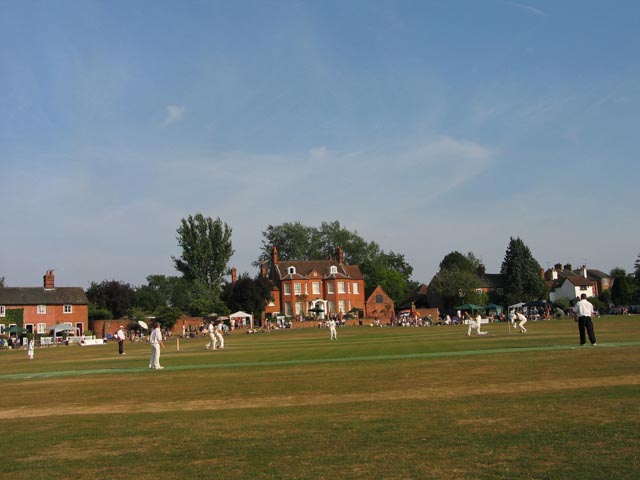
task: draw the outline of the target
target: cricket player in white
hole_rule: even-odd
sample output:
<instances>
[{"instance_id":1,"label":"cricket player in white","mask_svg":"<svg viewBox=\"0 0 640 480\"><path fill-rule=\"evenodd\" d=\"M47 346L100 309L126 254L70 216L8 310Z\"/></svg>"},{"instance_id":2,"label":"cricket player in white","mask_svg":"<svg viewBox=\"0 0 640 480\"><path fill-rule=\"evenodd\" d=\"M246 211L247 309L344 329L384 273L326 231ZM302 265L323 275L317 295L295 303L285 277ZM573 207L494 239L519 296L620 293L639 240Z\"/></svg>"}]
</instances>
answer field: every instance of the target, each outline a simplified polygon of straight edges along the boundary
<instances>
[{"instance_id":1,"label":"cricket player in white","mask_svg":"<svg viewBox=\"0 0 640 480\"><path fill-rule=\"evenodd\" d=\"M159 323L155 322L155 327L150 336L151 352L149 367L151 369L163 369L159 362L160 358L160 349L165 347L164 346L162 335Z\"/></svg>"},{"instance_id":2,"label":"cricket player in white","mask_svg":"<svg viewBox=\"0 0 640 480\"><path fill-rule=\"evenodd\" d=\"M523 314L519 312L515 312L515 317L514 326L516 321L518 321L517 326L523 334L527 332L527 329L523 326L528 322L527 317Z\"/></svg>"},{"instance_id":3,"label":"cricket player in white","mask_svg":"<svg viewBox=\"0 0 640 480\"><path fill-rule=\"evenodd\" d=\"M207 325L207 330L210 340L210 341L206 346L207 351L208 350L210 349L214 350L216 345L215 328L212 322L209 322L208 327Z\"/></svg>"},{"instance_id":4,"label":"cricket player in white","mask_svg":"<svg viewBox=\"0 0 640 480\"><path fill-rule=\"evenodd\" d=\"M215 326L214 333L217 342L215 348L222 349L224 348L223 326L223 325L222 321L221 321Z\"/></svg>"},{"instance_id":5,"label":"cricket player in white","mask_svg":"<svg viewBox=\"0 0 640 480\"><path fill-rule=\"evenodd\" d=\"M329 328L330 332L330 340L337 340L337 338L336 321L332 318L331 318L328 323Z\"/></svg>"}]
</instances>

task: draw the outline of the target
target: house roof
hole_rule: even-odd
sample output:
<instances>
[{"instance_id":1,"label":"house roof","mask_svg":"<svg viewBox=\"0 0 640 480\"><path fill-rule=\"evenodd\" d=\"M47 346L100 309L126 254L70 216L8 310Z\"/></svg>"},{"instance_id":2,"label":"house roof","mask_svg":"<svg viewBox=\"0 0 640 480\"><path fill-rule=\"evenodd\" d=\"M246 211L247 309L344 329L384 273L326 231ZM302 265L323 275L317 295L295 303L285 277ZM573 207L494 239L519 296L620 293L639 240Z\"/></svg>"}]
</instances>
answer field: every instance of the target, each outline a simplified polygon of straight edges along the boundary
<instances>
[{"instance_id":1,"label":"house roof","mask_svg":"<svg viewBox=\"0 0 640 480\"><path fill-rule=\"evenodd\" d=\"M277 275L280 280L291 279L305 279L310 278L310 274L315 270L320 274L322 278L346 278L358 280L364 279L358 265L350 265L340 264L332 260L317 260L315 261L279 261L274 266ZM290 267L294 267L296 273L292 274L288 273ZM331 266L336 267L337 273L331 273Z\"/></svg>"},{"instance_id":2,"label":"house roof","mask_svg":"<svg viewBox=\"0 0 640 480\"><path fill-rule=\"evenodd\" d=\"M366 300L366 304L372 303L376 303L375 299L377 295L381 295L383 298L383 303L393 303L393 301L384 290L380 285L378 285L371 294Z\"/></svg>"},{"instance_id":3,"label":"house roof","mask_svg":"<svg viewBox=\"0 0 640 480\"><path fill-rule=\"evenodd\" d=\"M591 276L598 279L601 279L610 277L610 275L606 273L596 269L588 269L587 272L588 276Z\"/></svg>"},{"instance_id":4,"label":"house roof","mask_svg":"<svg viewBox=\"0 0 640 480\"><path fill-rule=\"evenodd\" d=\"M504 288L504 279L502 274L485 274L483 275L479 275L478 277L481 283L481 286L485 288Z\"/></svg>"},{"instance_id":5,"label":"house roof","mask_svg":"<svg viewBox=\"0 0 640 480\"><path fill-rule=\"evenodd\" d=\"M584 286L588 287L593 285L593 281L578 275L570 275L566 277L565 276L565 281L569 281L575 286Z\"/></svg>"},{"instance_id":6,"label":"house roof","mask_svg":"<svg viewBox=\"0 0 640 480\"><path fill-rule=\"evenodd\" d=\"M83 288L79 287L63 287L47 290L41 287L6 287L0 289L0 305L22 306L23 305L62 305L66 304L79 305L85 305L89 303Z\"/></svg>"}]
</instances>

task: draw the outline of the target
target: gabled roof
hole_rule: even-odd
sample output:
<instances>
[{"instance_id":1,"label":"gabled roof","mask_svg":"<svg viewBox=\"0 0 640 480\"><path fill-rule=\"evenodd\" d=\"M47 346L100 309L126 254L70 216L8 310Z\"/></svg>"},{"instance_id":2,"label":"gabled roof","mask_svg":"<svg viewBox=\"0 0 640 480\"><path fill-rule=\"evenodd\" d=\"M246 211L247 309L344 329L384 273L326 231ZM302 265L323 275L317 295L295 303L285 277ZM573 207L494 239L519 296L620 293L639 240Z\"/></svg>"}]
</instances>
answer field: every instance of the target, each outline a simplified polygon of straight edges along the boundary
<instances>
[{"instance_id":1,"label":"gabled roof","mask_svg":"<svg viewBox=\"0 0 640 480\"><path fill-rule=\"evenodd\" d=\"M588 269L587 271L587 275L598 279L608 278L611 276L610 275L606 273L596 269Z\"/></svg>"},{"instance_id":2,"label":"gabled roof","mask_svg":"<svg viewBox=\"0 0 640 480\"><path fill-rule=\"evenodd\" d=\"M381 295L383 298L383 303L393 303L393 301L380 285L378 285L371 294L366 300L367 304L371 303L375 303L374 300L377 295Z\"/></svg>"},{"instance_id":3,"label":"gabled roof","mask_svg":"<svg viewBox=\"0 0 640 480\"><path fill-rule=\"evenodd\" d=\"M569 275L565 277L564 281L561 281L560 285L565 282L567 281L571 282L574 286L583 286L587 287L589 286L593 286L593 281L578 275Z\"/></svg>"},{"instance_id":4,"label":"gabled roof","mask_svg":"<svg viewBox=\"0 0 640 480\"><path fill-rule=\"evenodd\" d=\"M277 276L280 280L293 279L305 279L314 278L309 275L315 270L323 278L348 278L358 280L362 279L362 273L357 265L350 265L340 264L332 260L316 260L314 261L279 261L273 266ZM295 267L295 274L289 274L290 267ZM331 273L331 266L336 267L336 273Z\"/></svg>"},{"instance_id":5,"label":"gabled roof","mask_svg":"<svg viewBox=\"0 0 640 480\"><path fill-rule=\"evenodd\" d=\"M63 305L67 304L76 305L85 305L89 303L83 288L79 287L63 287L47 290L41 287L6 287L0 289L0 305L10 306L43 305Z\"/></svg>"},{"instance_id":6,"label":"gabled roof","mask_svg":"<svg viewBox=\"0 0 640 480\"><path fill-rule=\"evenodd\" d=\"M502 274L485 274L478 276L482 287L487 288L504 288L504 279Z\"/></svg>"}]
</instances>

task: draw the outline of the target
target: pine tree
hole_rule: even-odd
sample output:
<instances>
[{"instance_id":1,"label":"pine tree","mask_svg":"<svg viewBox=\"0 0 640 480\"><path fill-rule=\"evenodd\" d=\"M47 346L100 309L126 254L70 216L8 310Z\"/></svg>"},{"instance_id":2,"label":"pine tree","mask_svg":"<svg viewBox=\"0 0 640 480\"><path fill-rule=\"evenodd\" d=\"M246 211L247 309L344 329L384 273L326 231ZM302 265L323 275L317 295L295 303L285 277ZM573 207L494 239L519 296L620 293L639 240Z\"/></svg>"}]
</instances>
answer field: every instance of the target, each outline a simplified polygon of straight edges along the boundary
<instances>
[{"instance_id":1,"label":"pine tree","mask_svg":"<svg viewBox=\"0 0 640 480\"><path fill-rule=\"evenodd\" d=\"M514 304L520 302L526 302L543 299L546 294L546 288L544 280L541 274L542 270L539 263L534 259L530 250L520 238L515 239L511 237L502 265L501 272L503 276L505 287L505 299L508 304Z\"/></svg>"}]
</instances>

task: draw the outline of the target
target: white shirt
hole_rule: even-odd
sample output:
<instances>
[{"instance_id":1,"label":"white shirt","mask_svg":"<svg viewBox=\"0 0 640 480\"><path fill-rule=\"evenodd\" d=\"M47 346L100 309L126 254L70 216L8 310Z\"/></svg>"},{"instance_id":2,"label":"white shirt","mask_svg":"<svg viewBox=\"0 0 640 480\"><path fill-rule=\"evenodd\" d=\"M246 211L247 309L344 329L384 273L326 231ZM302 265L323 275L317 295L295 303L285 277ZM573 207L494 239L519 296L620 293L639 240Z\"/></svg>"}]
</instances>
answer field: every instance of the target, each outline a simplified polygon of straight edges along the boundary
<instances>
[{"instance_id":1,"label":"white shirt","mask_svg":"<svg viewBox=\"0 0 640 480\"><path fill-rule=\"evenodd\" d=\"M577 313L579 317L585 316L592 317L594 310L593 306L587 299L582 299L576 303L573 309L575 313Z\"/></svg>"},{"instance_id":2,"label":"white shirt","mask_svg":"<svg viewBox=\"0 0 640 480\"><path fill-rule=\"evenodd\" d=\"M117 339L120 341L124 341L125 339L125 335L123 330L121 329L119 329L116 334Z\"/></svg>"},{"instance_id":3,"label":"white shirt","mask_svg":"<svg viewBox=\"0 0 640 480\"><path fill-rule=\"evenodd\" d=\"M159 326L152 331L150 338L150 343L154 345L159 345L162 340L162 336L161 331Z\"/></svg>"}]
</instances>

